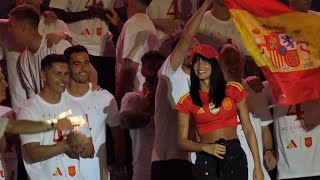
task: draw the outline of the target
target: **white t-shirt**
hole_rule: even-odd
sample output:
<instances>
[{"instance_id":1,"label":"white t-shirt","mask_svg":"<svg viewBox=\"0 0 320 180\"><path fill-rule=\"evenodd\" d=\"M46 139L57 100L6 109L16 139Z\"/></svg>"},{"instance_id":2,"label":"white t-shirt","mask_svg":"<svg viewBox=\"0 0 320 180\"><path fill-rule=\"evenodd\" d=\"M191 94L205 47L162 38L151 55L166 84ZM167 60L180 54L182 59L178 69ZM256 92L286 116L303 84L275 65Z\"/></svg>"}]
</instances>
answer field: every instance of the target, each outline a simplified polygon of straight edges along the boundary
<instances>
[{"instance_id":1,"label":"white t-shirt","mask_svg":"<svg viewBox=\"0 0 320 180\"><path fill-rule=\"evenodd\" d=\"M130 133L132 142L133 170L133 175L132 180L150 180L151 174L151 156L155 133L154 132L154 128L146 126L148 127L134 129L130 129ZM138 93L130 92L126 93L122 100L121 105L121 111L129 111L142 112L143 102L143 93Z\"/></svg>"},{"instance_id":2,"label":"white t-shirt","mask_svg":"<svg viewBox=\"0 0 320 180\"><path fill-rule=\"evenodd\" d=\"M4 57L7 61L8 84L10 91L10 98L12 107L15 112L22 106L23 102L27 100L26 92L23 88L17 72L17 64L20 54L26 49L17 45L14 39L8 31L9 24L8 19L0 19L0 45L4 51ZM56 22L49 25L44 24L44 19L45 18L41 17L38 29L40 34L43 35L54 32L68 32L68 28L63 21L57 20Z\"/></svg>"},{"instance_id":3,"label":"white t-shirt","mask_svg":"<svg viewBox=\"0 0 320 180\"><path fill-rule=\"evenodd\" d=\"M160 52L164 54L165 55L167 55L171 53L171 45L172 41L176 38L171 38L174 37L179 36L179 34L182 30L182 27L185 22L197 11L197 1L195 0L153 0L150 4L147 9L147 13L150 17L152 19L176 19L177 21L177 27L176 25L175 30L172 34L168 34L164 32L159 29L157 29L157 35L159 42ZM178 19L175 17L178 16Z\"/></svg>"},{"instance_id":4,"label":"white t-shirt","mask_svg":"<svg viewBox=\"0 0 320 180\"><path fill-rule=\"evenodd\" d=\"M247 55L249 55L242 41L240 34L235 25L232 18L231 18L227 21L223 21L218 19L214 16L212 14L210 10L205 13L205 14L200 25L198 32L199 34L203 34L208 36L217 38L218 39L224 43L226 43L228 39L231 39L233 44L237 46L240 50L242 54Z\"/></svg>"},{"instance_id":5,"label":"white t-shirt","mask_svg":"<svg viewBox=\"0 0 320 180\"><path fill-rule=\"evenodd\" d=\"M189 153L183 152L178 148L177 141L177 113L175 107L181 96L189 92L190 77L182 70L181 66L175 71L171 68L170 60L171 56L169 56L162 66L159 71L159 80L156 93L155 100L155 113L154 117L155 125L155 137L152 155L152 161L166 160L175 159L179 159L190 160Z\"/></svg>"},{"instance_id":6,"label":"white t-shirt","mask_svg":"<svg viewBox=\"0 0 320 180\"><path fill-rule=\"evenodd\" d=\"M142 86L145 80L141 73L141 66L142 68L141 58L145 53L151 50L158 50L158 42L154 25L148 16L148 15L141 13L137 13L127 20L127 21L124 25L120 35L117 42L116 49L116 57L118 73L120 72L122 64L124 64L124 59L129 59L139 64L139 66L134 83L134 91L137 92L142 90Z\"/></svg>"},{"instance_id":7,"label":"white t-shirt","mask_svg":"<svg viewBox=\"0 0 320 180\"><path fill-rule=\"evenodd\" d=\"M80 159L80 170L83 175L86 179L102 179L102 177L106 177L108 173L107 167L106 144L106 123L111 127L120 126L120 120L114 117L118 111L117 105L113 95L106 90L100 91L92 91L90 83L89 91L84 95L80 97L75 97L69 94L66 89L64 94L80 104L86 114L88 122L88 125L91 131L93 144L95 150L95 154L93 159Z\"/></svg>"},{"instance_id":8,"label":"white t-shirt","mask_svg":"<svg viewBox=\"0 0 320 180\"><path fill-rule=\"evenodd\" d=\"M0 155L0 180L7 180L5 179L15 180L17 179L18 169L18 159L16 149L14 145L17 142L10 142L14 144L12 146L7 143L6 151ZM7 121L11 121L15 120L15 113L11 108L3 106L0 106L0 117L1 115L0 122L0 134L2 138L7 124L9 122Z\"/></svg>"},{"instance_id":9,"label":"white t-shirt","mask_svg":"<svg viewBox=\"0 0 320 180\"><path fill-rule=\"evenodd\" d=\"M318 143L320 140L320 127L319 125L309 131L304 130L304 120L298 120L298 116L293 114L301 113L301 117L309 121L316 121L320 114L320 100L309 102L291 106L277 105L273 106L274 125L274 129L278 159L278 164L277 166L279 179L300 178L314 176L320 176L319 162L320 156L320 144ZM266 94L272 94L270 84L266 82L264 82Z\"/></svg>"},{"instance_id":10,"label":"white t-shirt","mask_svg":"<svg viewBox=\"0 0 320 180\"><path fill-rule=\"evenodd\" d=\"M257 141L259 153L260 160L265 180L270 180L270 177L264 165L263 152L262 129L263 126L268 126L273 121L270 113L268 107L267 97L262 92L258 93L254 92L246 83L243 79L242 83L244 87L244 88L248 94L247 99L247 103L249 112L249 117L255 133ZM242 148L246 154L247 158L248 166L248 180L252 180L253 178L254 162L253 157L245 136L244 132L243 132L241 124L239 124L237 128L237 132L241 145Z\"/></svg>"},{"instance_id":11,"label":"white t-shirt","mask_svg":"<svg viewBox=\"0 0 320 180\"><path fill-rule=\"evenodd\" d=\"M38 142L42 145L52 145L59 141L59 135L66 136L70 131L49 130L45 132L27 135L20 135L21 142L22 146L22 154L26 170L31 180L45 179L48 180L55 179L53 180L59 179L63 180L68 179L82 180L84 178L80 172L80 164L78 159L73 159L69 158L66 154L61 154L44 161L34 163L30 163L30 162L23 146L23 145L34 142ZM59 103L55 104L51 104L45 101L37 94L28 100L24 105L18 112L17 119L31 119L36 121L40 121L46 119L51 119L56 118L60 114L71 109L72 111L72 116L81 116L85 118L85 114L81 107L82 106L64 95L62 95ZM90 131L87 123L82 127L80 127L79 132L82 133L88 137L91 137Z\"/></svg>"},{"instance_id":12,"label":"white t-shirt","mask_svg":"<svg viewBox=\"0 0 320 180\"><path fill-rule=\"evenodd\" d=\"M70 31L77 36L73 36L73 41L86 47L89 53L89 54L97 56L102 56L105 48L105 45L109 35L109 27L105 22L98 18L91 18L71 23L69 25ZM56 8L64 10L67 12L75 12L88 11L91 6L95 6L101 1L103 5L103 8L107 8L109 9L113 7L114 0L98 0L100 1L92 0L51 0L49 7Z\"/></svg>"},{"instance_id":13,"label":"white t-shirt","mask_svg":"<svg viewBox=\"0 0 320 180\"><path fill-rule=\"evenodd\" d=\"M62 21L58 19L55 23L47 24L44 23L45 17L41 16L38 28L38 32L42 35L44 35L55 32L69 32L69 28L66 23L65 23Z\"/></svg>"},{"instance_id":14,"label":"white t-shirt","mask_svg":"<svg viewBox=\"0 0 320 180\"><path fill-rule=\"evenodd\" d=\"M64 40L61 40L58 44L54 45L50 48L47 47L47 41L45 37L43 36L40 47L37 52L33 54L27 49L22 53L19 60L19 64L21 69L21 80L23 85L25 85L25 90L27 94L27 97L31 97L40 92L40 90L42 86L43 85L40 77L41 63L42 59L48 55L51 54L63 54L65 49L71 46L69 42Z\"/></svg>"}]
</instances>

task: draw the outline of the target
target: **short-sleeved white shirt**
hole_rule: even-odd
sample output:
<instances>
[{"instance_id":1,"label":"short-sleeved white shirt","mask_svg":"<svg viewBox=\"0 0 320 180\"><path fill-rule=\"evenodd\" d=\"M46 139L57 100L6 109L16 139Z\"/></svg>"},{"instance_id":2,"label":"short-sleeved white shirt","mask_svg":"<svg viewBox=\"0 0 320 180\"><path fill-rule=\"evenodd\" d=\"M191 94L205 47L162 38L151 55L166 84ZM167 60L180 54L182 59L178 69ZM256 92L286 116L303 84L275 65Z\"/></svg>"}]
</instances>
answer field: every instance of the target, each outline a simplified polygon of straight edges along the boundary
<instances>
[{"instance_id":1,"label":"short-sleeved white shirt","mask_svg":"<svg viewBox=\"0 0 320 180\"><path fill-rule=\"evenodd\" d=\"M234 44L240 49L241 53L245 55L249 55L243 43L239 32L236 27L232 18L231 18L227 21L223 21L218 19L214 16L212 14L210 10L205 13L205 14L200 25L198 32L199 34L203 34L208 36L217 38L218 39L224 43L226 43L228 39L231 39L233 44Z\"/></svg>"},{"instance_id":2,"label":"short-sleeved white shirt","mask_svg":"<svg viewBox=\"0 0 320 180\"><path fill-rule=\"evenodd\" d=\"M89 54L97 56L102 56L104 51L106 42L109 37L109 29L108 25L104 21L99 18L92 18L70 23L69 22L70 31L76 36L73 36L73 41L84 46L88 49ZM107 9L113 8L114 0L102 0L98 1L94 0L51 0L49 7L56 8L64 10L67 12L75 12L88 11L90 7L95 5L100 2L102 2L104 8L109 8Z\"/></svg>"},{"instance_id":3,"label":"short-sleeved white shirt","mask_svg":"<svg viewBox=\"0 0 320 180\"><path fill-rule=\"evenodd\" d=\"M171 68L170 60L171 56L169 56L160 69L158 73L159 79L155 99L155 113L154 117L155 125L155 137L152 155L152 161L166 160L175 159L179 159L190 160L189 153L183 152L178 148L177 141L177 113L175 109L176 103L179 101L180 97L189 92L189 85L190 77L182 70L181 66L175 71Z\"/></svg>"},{"instance_id":4,"label":"short-sleeved white shirt","mask_svg":"<svg viewBox=\"0 0 320 180\"><path fill-rule=\"evenodd\" d=\"M133 175L132 180L150 180L151 174L151 156L154 139L155 134L154 132L154 128L146 126L148 127L134 129L130 129L130 133L132 142L133 168ZM121 111L128 111L143 112L142 108L143 106L143 97L142 93L128 92L130 93L126 93L122 100L121 105Z\"/></svg>"},{"instance_id":5,"label":"short-sleeved white shirt","mask_svg":"<svg viewBox=\"0 0 320 180\"><path fill-rule=\"evenodd\" d=\"M278 174L278 179L303 178L303 177L320 176L319 162L320 156L320 144L318 143L320 140L320 127L319 125L309 131L304 130L304 121L315 121L319 122L320 106L320 100L308 102L303 103L298 106L294 105L293 106L275 105L273 107L274 125L274 129L276 145L276 150L278 157L278 162L277 166ZM265 93L271 95L270 99L272 104L274 101L272 95L270 83L264 82L264 89ZM298 120L297 115L291 114L299 112L300 110L301 116L305 120Z\"/></svg>"},{"instance_id":6,"label":"short-sleeved white shirt","mask_svg":"<svg viewBox=\"0 0 320 180\"><path fill-rule=\"evenodd\" d=\"M16 148L14 145L12 146L8 144L7 143L6 151L1 154L0 152L0 180L4 180L8 179L12 180L16 180L18 175L18 158ZM6 127L7 123L10 121L14 121L15 119L15 113L11 108L3 106L0 106L0 117L1 115L0 122L0 136L3 137ZM17 143L18 142L12 142L8 141L13 144Z\"/></svg>"},{"instance_id":7,"label":"short-sleeved white shirt","mask_svg":"<svg viewBox=\"0 0 320 180\"><path fill-rule=\"evenodd\" d=\"M42 59L48 55L51 54L63 54L65 49L71 46L71 45L68 41L62 40L58 43L59 44L54 45L50 48L47 47L47 41L45 37L46 36L43 36L40 47L39 48L37 52L33 54L27 49L22 53L19 60L19 64L21 72L21 80L23 85L25 85L25 90L27 94L27 97L31 97L40 92L40 90L43 84L42 84L40 76L41 64Z\"/></svg>"},{"instance_id":8,"label":"short-sleeved white shirt","mask_svg":"<svg viewBox=\"0 0 320 180\"><path fill-rule=\"evenodd\" d=\"M20 135L21 142L22 146L22 153L25 167L28 174L31 180L44 179L50 180L53 179L73 179L80 180L84 179L80 171L80 164L78 159L73 159L69 158L66 154L60 154L47 160L42 161L34 163L30 163L30 162L23 146L23 145L34 142L38 142L42 145L51 145L56 144L59 138L59 130L50 130L45 132L27 135ZM64 95L62 95L59 103L55 104L51 104L45 101L37 94L28 100L24 105L18 112L17 119L29 119L37 121L56 118L60 114L71 109L72 111L72 116L81 116L85 118L85 114L81 107L82 106ZM82 133L88 137L92 137L87 123L82 127L80 127L79 132ZM62 131L60 134L64 136L66 135L71 131Z\"/></svg>"},{"instance_id":9,"label":"short-sleeved white shirt","mask_svg":"<svg viewBox=\"0 0 320 180\"><path fill-rule=\"evenodd\" d=\"M106 123L111 127L119 126L120 122L116 115L118 111L117 105L113 95L106 90L98 91L93 91L90 83L89 91L81 97L76 97L69 94L67 89L64 94L80 104L85 112L88 121L88 125L90 129L92 135L92 139L95 151L94 159L86 159L80 158L80 170L85 178L86 179L100 179L105 176L108 172L107 168L106 143ZM101 174L104 173L105 175Z\"/></svg>"},{"instance_id":10,"label":"short-sleeved white shirt","mask_svg":"<svg viewBox=\"0 0 320 180\"><path fill-rule=\"evenodd\" d=\"M127 20L127 21L124 25L120 35L117 42L116 49L116 57L118 74L120 72L122 64L124 64L124 59L128 59L139 64L138 70L136 76L134 83L134 91L137 92L142 90L142 86L145 80L141 73L141 66L142 68L141 58L145 53L151 50L158 50L158 40L156 34L156 30L153 24L148 15L141 13L137 13Z\"/></svg>"}]
</instances>

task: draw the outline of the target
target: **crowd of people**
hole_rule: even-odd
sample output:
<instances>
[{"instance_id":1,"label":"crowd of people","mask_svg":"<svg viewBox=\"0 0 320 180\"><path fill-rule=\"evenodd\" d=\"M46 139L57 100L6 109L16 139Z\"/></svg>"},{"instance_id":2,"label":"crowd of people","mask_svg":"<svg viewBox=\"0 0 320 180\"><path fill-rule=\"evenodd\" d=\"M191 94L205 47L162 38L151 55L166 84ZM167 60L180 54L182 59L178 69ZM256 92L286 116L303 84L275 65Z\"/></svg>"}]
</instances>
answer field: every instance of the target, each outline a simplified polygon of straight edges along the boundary
<instances>
[{"instance_id":1,"label":"crowd of people","mask_svg":"<svg viewBox=\"0 0 320 180\"><path fill-rule=\"evenodd\" d=\"M0 102L6 99L6 88L10 93L11 107L0 106L0 180L49 179L104 180L222 180L315 179L320 179L320 143L319 126L310 124L306 128L304 120L313 121L320 112L319 100L289 106L277 105L272 94L271 85L264 78L244 44L232 18L223 0L50 0L45 12L42 0L16 0L16 6L10 11L8 19L0 19L0 59L6 59L6 78L0 70ZM310 9L312 0L289 0L288 4L292 9L315 16L320 14ZM268 172L277 169L277 177L270 176Z\"/></svg>"}]
</instances>

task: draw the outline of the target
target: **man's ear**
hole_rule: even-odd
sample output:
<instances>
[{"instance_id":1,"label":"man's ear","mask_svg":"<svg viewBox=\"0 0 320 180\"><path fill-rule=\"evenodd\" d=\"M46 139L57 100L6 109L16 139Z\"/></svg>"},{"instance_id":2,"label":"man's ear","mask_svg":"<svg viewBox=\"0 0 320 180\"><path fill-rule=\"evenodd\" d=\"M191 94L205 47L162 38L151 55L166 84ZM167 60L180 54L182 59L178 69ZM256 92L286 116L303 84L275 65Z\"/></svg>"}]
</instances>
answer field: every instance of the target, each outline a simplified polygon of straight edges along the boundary
<instances>
[{"instance_id":1,"label":"man's ear","mask_svg":"<svg viewBox=\"0 0 320 180\"><path fill-rule=\"evenodd\" d=\"M40 77L43 82L47 81L46 80L46 72L43 70L41 70L40 73Z\"/></svg>"}]
</instances>

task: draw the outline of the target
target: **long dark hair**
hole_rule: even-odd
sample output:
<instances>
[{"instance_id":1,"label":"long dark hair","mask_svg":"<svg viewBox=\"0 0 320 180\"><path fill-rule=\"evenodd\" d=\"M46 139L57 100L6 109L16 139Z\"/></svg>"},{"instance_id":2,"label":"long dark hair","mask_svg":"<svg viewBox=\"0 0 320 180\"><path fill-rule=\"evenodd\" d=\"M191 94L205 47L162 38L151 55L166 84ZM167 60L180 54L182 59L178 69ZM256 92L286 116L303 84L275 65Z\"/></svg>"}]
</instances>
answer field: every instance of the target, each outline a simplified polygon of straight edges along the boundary
<instances>
[{"instance_id":1,"label":"long dark hair","mask_svg":"<svg viewBox=\"0 0 320 180\"><path fill-rule=\"evenodd\" d=\"M220 107L225 96L226 82L224 78L223 73L219 64L218 60L214 59L208 59L204 57L200 54L195 54L193 59L192 62L192 67L194 67L193 66L197 59L201 58L201 59L210 63L212 71L211 70L210 83L210 87L208 95L209 95L209 101L211 101L215 104L215 108ZM192 68L191 67L191 72L190 76L191 82L190 94L192 99L193 104L194 104L201 107L203 106L203 103L200 98L200 92L199 94L200 88L200 81L198 77L197 77L193 68Z\"/></svg>"}]
</instances>

